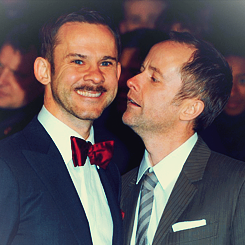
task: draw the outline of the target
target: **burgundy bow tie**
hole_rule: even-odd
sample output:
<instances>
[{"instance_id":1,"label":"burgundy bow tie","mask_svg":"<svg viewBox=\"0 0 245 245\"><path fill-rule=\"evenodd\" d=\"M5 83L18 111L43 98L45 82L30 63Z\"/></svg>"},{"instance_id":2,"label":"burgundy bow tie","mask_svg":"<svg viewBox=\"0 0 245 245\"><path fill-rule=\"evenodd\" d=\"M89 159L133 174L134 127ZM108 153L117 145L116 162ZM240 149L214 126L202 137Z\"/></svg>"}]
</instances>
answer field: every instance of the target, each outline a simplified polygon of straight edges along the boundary
<instances>
[{"instance_id":1,"label":"burgundy bow tie","mask_svg":"<svg viewBox=\"0 0 245 245\"><path fill-rule=\"evenodd\" d=\"M97 143L93 145L89 142L86 142L85 140L72 136L71 137L72 158L75 167L78 166L83 166L85 163L87 156L89 157L91 165L95 164L104 169L106 168L110 161L113 155L114 143L114 141L108 141Z\"/></svg>"}]
</instances>

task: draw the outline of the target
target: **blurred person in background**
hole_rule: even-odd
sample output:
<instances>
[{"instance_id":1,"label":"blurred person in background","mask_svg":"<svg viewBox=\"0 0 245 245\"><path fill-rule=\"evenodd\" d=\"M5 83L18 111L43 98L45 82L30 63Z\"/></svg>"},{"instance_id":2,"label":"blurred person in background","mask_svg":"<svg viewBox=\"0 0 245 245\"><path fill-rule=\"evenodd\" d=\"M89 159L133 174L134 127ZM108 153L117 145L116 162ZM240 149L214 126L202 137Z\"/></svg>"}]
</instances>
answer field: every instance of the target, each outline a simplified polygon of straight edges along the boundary
<instances>
[{"instance_id":1,"label":"blurred person in background","mask_svg":"<svg viewBox=\"0 0 245 245\"><path fill-rule=\"evenodd\" d=\"M231 92L230 97L226 106L223 111L214 121L208 128L204 130L201 134L203 138L210 148L214 150L232 157L239 160L245 161L245 54L244 49L241 45L242 43L237 42L233 39L234 43L230 44L228 49L225 51L225 57L230 66L232 70L233 80L233 84Z\"/></svg>"},{"instance_id":2,"label":"blurred person in background","mask_svg":"<svg viewBox=\"0 0 245 245\"><path fill-rule=\"evenodd\" d=\"M9 31L2 43L0 51L0 139L4 138L22 129L30 122L34 115L38 113L43 103L43 87L36 79L34 75L34 62L39 53L38 29L27 24L19 24Z\"/></svg>"},{"instance_id":3,"label":"blurred person in background","mask_svg":"<svg viewBox=\"0 0 245 245\"><path fill-rule=\"evenodd\" d=\"M4 11L6 16L9 20L18 20L24 16L28 11L30 2L28 1L30 0L0 0L0 4L1 8L3 8Z\"/></svg>"},{"instance_id":4,"label":"blurred person in background","mask_svg":"<svg viewBox=\"0 0 245 245\"><path fill-rule=\"evenodd\" d=\"M199 2L177 1L179 2L169 2L168 8L158 17L155 23L155 28L167 32L173 31L182 32L188 32L197 37L205 38L205 37L209 31L210 25L210 21L212 14L211 8L207 3Z\"/></svg>"},{"instance_id":5,"label":"blurred person in background","mask_svg":"<svg viewBox=\"0 0 245 245\"><path fill-rule=\"evenodd\" d=\"M167 8L168 2L167 0L123 0L123 4L122 8L123 14L123 18L119 24L119 29L122 34L136 29L145 28L151 28L151 29L155 28L155 22L160 14Z\"/></svg>"},{"instance_id":6,"label":"blurred person in background","mask_svg":"<svg viewBox=\"0 0 245 245\"><path fill-rule=\"evenodd\" d=\"M226 59L230 66L231 66L233 74L233 85L231 93L230 98L224 110L225 113L229 116L237 116L243 114L245 111L245 53L244 56L241 54L231 54L227 56L226 55Z\"/></svg>"}]
</instances>

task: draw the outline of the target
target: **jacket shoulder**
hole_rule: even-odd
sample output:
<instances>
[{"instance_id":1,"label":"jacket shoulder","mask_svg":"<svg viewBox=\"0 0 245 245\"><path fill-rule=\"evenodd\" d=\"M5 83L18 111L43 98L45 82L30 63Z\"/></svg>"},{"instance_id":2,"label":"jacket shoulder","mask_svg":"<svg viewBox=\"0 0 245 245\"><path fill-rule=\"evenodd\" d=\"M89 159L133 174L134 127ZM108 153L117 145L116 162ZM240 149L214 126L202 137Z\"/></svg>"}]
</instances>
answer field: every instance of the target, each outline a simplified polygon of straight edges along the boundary
<instances>
[{"instance_id":1,"label":"jacket shoulder","mask_svg":"<svg viewBox=\"0 0 245 245\"><path fill-rule=\"evenodd\" d=\"M232 179L233 178L238 181L241 180L239 181L245 180L245 162L235 159L217 152L211 151L211 154L206 168L206 172L212 174L215 178L215 176L219 176L225 179L227 177L226 182Z\"/></svg>"}]
</instances>

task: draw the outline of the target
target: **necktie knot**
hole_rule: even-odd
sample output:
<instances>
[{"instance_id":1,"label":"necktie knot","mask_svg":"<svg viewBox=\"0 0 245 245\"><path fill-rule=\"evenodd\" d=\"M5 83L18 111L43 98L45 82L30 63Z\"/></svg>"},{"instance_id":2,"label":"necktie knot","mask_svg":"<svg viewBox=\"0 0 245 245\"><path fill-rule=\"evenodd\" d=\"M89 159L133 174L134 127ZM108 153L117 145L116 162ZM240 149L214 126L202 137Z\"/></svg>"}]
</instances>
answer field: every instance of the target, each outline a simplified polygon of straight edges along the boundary
<instances>
[{"instance_id":1,"label":"necktie knot","mask_svg":"<svg viewBox=\"0 0 245 245\"><path fill-rule=\"evenodd\" d=\"M145 177L143 183L143 189L147 189L149 191L154 190L155 187L158 181L158 180L154 172L149 173L149 172L145 174Z\"/></svg>"},{"instance_id":2,"label":"necktie knot","mask_svg":"<svg viewBox=\"0 0 245 245\"><path fill-rule=\"evenodd\" d=\"M72 136L71 137L71 141L72 157L75 168L77 166L82 166L85 164L87 156L89 157L91 165L95 164L96 165L104 169L106 168L110 161L113 155L114 143L114 141L107 141L98 143L93 145L89 142L86 142L85 140Z\"/></svg>"}]
</instances>

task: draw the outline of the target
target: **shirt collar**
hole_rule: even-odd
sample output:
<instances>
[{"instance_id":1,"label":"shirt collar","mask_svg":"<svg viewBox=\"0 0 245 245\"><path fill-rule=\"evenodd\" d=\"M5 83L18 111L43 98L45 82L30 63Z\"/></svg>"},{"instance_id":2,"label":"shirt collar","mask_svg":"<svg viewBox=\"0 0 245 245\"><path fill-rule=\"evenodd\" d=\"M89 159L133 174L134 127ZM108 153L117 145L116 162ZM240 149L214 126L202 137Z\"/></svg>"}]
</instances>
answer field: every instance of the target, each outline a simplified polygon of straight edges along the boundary
<instances>
[{"instance_id":1,"label":"shirt collar","mask_svg":"<svg viewBox=\"0 0 245 245\"><path fill-rule=\"evenodd\" d=\"M147 169L151 169L148 171L154 171L163 189L167 189L170 184L174 181L174 184L177 179L183 167L185 162L189 155L197 140L197 133L196 133L192 136L184 143L179 147L172 152L153 167L151 166L148 153L146 149L139 169L139 170L136 183L138 184L144 174L147 170Z\"/></svg>"},{"instance_id":2,"label":"shirt collar","mask_svg":"<svg viewBox=\"0 0 245 245\"><path fill-rule=\"evenodd\" d=\"M70 137L73 136L83 139L84 138L75 131L62 122L54 116L43 106L41 110L38 115L38 119L52 139L60 152L62 156L65 163L67 164L72 158L71 144ZM85 141L90 141L93 145L94 143L94 132L93 127L91 127L90 134L87 140Z\"/></svg>"}]
</instances>

